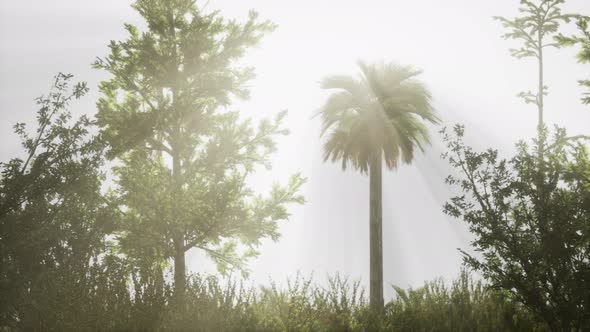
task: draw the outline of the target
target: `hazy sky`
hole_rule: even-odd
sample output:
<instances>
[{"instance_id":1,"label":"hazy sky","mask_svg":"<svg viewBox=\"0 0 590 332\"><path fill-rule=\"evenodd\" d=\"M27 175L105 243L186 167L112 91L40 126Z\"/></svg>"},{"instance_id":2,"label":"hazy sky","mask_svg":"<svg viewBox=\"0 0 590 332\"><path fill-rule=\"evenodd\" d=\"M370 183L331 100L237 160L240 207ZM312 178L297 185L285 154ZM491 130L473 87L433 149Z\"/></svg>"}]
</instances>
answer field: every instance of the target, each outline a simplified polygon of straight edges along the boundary
<instances>
[{"instance_id":1,"label":"hazy sky","mask_svg":"<svg viewBox=\"0 0 590 332\"><path fill-rule=\"evenodd\" d=\"M250 101L235 104L231 107L257 119L288 108L287 126L291 129L291 136L281 139L272 172L260 171L253 180L253 186L264 192L273 181L285 181L291 173L300 171L309 179L304 191L308 204L292 209L292 219L281 227L283 235L279 242L265 242L261 256L250 264L253 282L265 284L269 277L280 280L299 271L320 277L338 272L368 282L368 178L353 171L342 172L337 164L322 163L319 119L311 117L328 95L318 87L318 81L327 74L355 74L357 59L395 61L424 69L423 79L432 90L436 109L446 124L466 123L469 143L479 147L495 146L510 152L515 141L535 135L536 112L531 106L522 104L515 96L519 91L535 89L535 65L532 60L520 61L510 57L508 50L514 43L500 39L503 29L491 16L500 15L511 17L517 14L518 0L477 1L473 0L376 0L354 1L332 0L209 0L206 10L220 9L225 16L243 19L250 8L258 10L262 18L274 21L280 28L246 56L245 63L256 66L258 78L252 82L252 97ZM89 68L95 57L108 55L108 41L126 39L123 22L143 25L141 19L129 6L132 1L114 0L93 1L89 0L0 0L0 160L5 161L20 151L19 143L10 129L15 122L32 122L36 109L32 99L48 91L53 75L60 71L72 73L89 83L91 95L73 106L74 112L93 114L98 96L97 83L107 77L105 73ZM412 165L384 175L384 271L386 284L419 286L426 279L455 276L459 272L460 260L456 247L468 248L469 234L459 221L448 219L442 212L442 204L452 194L443 183L449 169L441 159L442 145L434 129L433 146ZM575 64L573 49L548 52L546 76L550 94L546 102L546 121L567 127L571 133L588 133L590 129L590 109L579 103L581 90L575 81L590 76L590 67ZM198 252L191 252L188 260L191 271L210 271L210 264ZM569 0L563 11L590 14L590 3L586 0ZM393 293L386 286L386 297Z\"/></svg>"}]
</instances>

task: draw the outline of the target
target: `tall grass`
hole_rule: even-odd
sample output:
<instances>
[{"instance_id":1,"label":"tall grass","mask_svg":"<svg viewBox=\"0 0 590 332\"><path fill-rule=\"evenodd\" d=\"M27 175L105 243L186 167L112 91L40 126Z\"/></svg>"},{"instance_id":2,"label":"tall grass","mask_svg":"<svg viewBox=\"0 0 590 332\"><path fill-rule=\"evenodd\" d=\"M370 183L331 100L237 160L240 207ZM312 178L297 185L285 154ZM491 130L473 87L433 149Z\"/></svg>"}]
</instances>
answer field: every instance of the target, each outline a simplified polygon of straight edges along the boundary
<instances>
[{"instance_id":1,"label":"tall grass","mask_svg":"<svg viewBox=\"0 0 590 332\"><path fill-rule=\"evenodd\" d=\"M379 315L369 309L365 292L358 282L339 275L331 276L322 287L312 279L297 275L282 287L273 282L266 287L246 286L243 281L221 280L214 276L194 275L189 279L185 306L181 308L172 305L172 288L160 270L134 274L129 279L116 261L112 261L105 269L96 270L86 286L65 283L58 287L77 291L61 292L55 289L53 301L46 301L47 306L39 306L37 326L44 331L544 331L548 330L520 305L511 301L509 297L487 288L481 281L475 280L465 271L458 278L447 284L441 279L428 282L418 289L395 288L395 297L386 304L384 313ZM0 331L20 330L18 325L4 326L0 325Z\"/></svg>"},{"instance_id":2,"label":"tall grass","mask_svg":"<svg viewBox=\"0 0 590 332\"><path fill-rule=\"evenodd\" d=\"M548 330L521 306L511 301L507 296L486 288L482 282L473 280L467 272L462 272L459 277L447 285L440 279L429 282L417 289L403 289L395 286L396 295L386 306L384 315L378 315L369 309L365 293L358 281L351 282L347 278L337 275L328 278L327 286L322 287L314 283L312 278L305 278L298 275L282 288L271 282L270 286L257 288L244 287L243 283L231 281L224 285L215 277L194 276L191 280L186 311L170 311L156 330L228 331L422 331L544 331Z\"/></svg>"}]
</instances>

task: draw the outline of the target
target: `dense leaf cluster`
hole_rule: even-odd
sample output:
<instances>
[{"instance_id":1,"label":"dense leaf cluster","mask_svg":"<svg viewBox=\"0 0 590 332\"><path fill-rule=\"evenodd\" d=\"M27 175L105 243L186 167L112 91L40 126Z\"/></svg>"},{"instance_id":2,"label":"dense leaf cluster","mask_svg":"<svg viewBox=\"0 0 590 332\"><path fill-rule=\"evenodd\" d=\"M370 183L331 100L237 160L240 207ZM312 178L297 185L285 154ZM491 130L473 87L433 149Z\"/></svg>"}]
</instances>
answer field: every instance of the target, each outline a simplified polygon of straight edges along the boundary
<instances>
[{"instance_id":1,"label":"dense leaf cluster","mask_svg":"<svg viewBox=\"0 0 590 332\"><path fill-rule=\"evenodd\" d=\"M443 131L449 152L445 156L458 173L447 178L447 183L460 189L460 193L445 204L445 212L468 223L470 231L475 235L472 245L476 252L472 254L462 250L467 264L477 270L481 271L492 287L510 292L515 299L529 307L555 330L585 329L590 328L590 294L587 290L590 280L590 185L588 152L584 144L565 144L565 130L557 130L552 148L545 151L544 160L539 161L535 148L531 148L524 143L519 143L517 155L508 160L501 158L497 150L491 149L481 152L475 151L463 142L464 128L456 125L452 131Z\"/></svg>"},{"instance_id":2,"label":"dense leaf cluster","mask_svg":"<svg viewBox=\"0 0 590 332\"><path fill-rule=\"evenodd\" d=\"M588 27L588 23L590 22L590 18L583 16L577 16L577 20L576 24L578 29L580 32L580 36L565 36L561 34L555 37L558 42L563 46L567 46L580 45L581 48L577 55L577 58L580 63L590 63L590 31ZM590 92L585 92L582 102L587 105L590 104ZM590 80L579 80L580 85L590 89Z\"/></svg>"},{"instance_id":3,"label":"dense leaf cluster","mask_svg":"<svg viewBox=\"0 0 590 332\"><path fill-rule=\"evenodd\" d=\"M424 83L415 77L422 72L409 66L402 66L392 63L382 63L370 64L359 62L360 74L358 78L344 75L325 77L321 83L322 88L334 91L318 113L322 119L322 134L327 136L324 148L324 160L341 161L342 168L346 169L349 164L363 173L368 173L371 163L374 159L383 160L389 169L396 169L401 162L408 163L412 161L416 149L423 150L430 140L425 123L438 123L439 120L431 105L431 95Z\"/></svg>"},{"instance_id":4,"label":"dense leaf cluster","mask_svg":"<svg viewBox=\"0 0 590 332\"><path fill-rule=\"evenodd\" d=\"M0 163L0 291L1 321L9 325L18 323L24 330L49 329L51 322L63 320L65 325L70 317L55 316L58 312L50 312L48 317L39 317L41 308L50 308L62 303L60 298L69 294L77 298L78 302L69 304L62 313L67 316L67 311L85 303L79 303L91 289L85 287L86 283L98 277L95 267L99 256L105 249L105 235L113 231L116 218L100 192L104 173L100 170L105 160L101 140L89 132L91 120L86 117L74 118L68 109L69 103L87 93L86 84L80 83L71 86L71 75L58 74L50 93L37 99L39 110L37 114L38 125L33 136L28 135L25 124L16 124L15 131L21 137L26 159L14 158L5 163Z\"/></svg>"},{"instance_id":5,"label":"dense leaf cluster","mask_svg":"<svg viewBox=\"0 0 590 332\"><path fill-rule=\"evenodd\" d=\"M251 189L248 182L251 174L262 166L270 169L270 157L276 150L275 138L288 134L282 123L287 112L280 112L275 118L261 121L257 127L241 113L227 110L233 98L248 98L247 84L254 76L253 68L240 65L239 61L247 49L258 45L264 35L275 28L271 21L258 21L258 15L252 11L244 24L222 18L218 12L206 13L201 11L194 1L184 0L165 1L139 0L132 5L147 22L147 30L142 32L135 26L125 25L130 37L124 41L111 41L109 56L95 60L94 67L107 71L113 76L99 85L102 95L98 103L97 123L109 147L109 156L122 163L114 169L118 187L112 194L123 212L122 226L118 233L122 252L131 257L158 265L170 259L174 260L177 294L182 297L186 276L184 254L194 248L205 251L223 272L237 268L245 272L245 259L254 256L261 239L269 237L275 241L279 235L277 222L288 218L287 205L303 203L303 198L298 192L305 179L295 174L286 186L275 185L268 195L260 195Z\"/></svg>"}]
</instances>

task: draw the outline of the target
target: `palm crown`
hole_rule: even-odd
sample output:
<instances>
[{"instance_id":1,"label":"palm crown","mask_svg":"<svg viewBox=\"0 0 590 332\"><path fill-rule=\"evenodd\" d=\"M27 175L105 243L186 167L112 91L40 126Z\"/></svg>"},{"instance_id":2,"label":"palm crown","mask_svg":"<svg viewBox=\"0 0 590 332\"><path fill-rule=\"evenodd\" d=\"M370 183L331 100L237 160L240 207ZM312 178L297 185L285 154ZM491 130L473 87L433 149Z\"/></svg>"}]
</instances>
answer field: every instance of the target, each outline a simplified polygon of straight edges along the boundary
<instances>
[{"instance_id":1,"label":"palm crown","mask_svg":"<svg viewBox=\"0 0 590 332\"><path fill-rule=\"evenodd\" d=\"M358 78L347 76L333 76L325 78L321 83L322 88L339 90L331 95L319 112L323 120L322 135L330 134L324 146L324 160L342 161L342 166L345 170L349 162L363 173L367 173L372 159L383 157L388 168L395 169L400 159L405 163L410 163L413 158L415 148L424 149L424 145L429 143L429 135L424 122L438 123L438 119L431 105L431 96L424 84L415 78L421 72L409 66L402 66L390 63L367 64L359 61L361 72Z\"/></svg>"}]
</instances>

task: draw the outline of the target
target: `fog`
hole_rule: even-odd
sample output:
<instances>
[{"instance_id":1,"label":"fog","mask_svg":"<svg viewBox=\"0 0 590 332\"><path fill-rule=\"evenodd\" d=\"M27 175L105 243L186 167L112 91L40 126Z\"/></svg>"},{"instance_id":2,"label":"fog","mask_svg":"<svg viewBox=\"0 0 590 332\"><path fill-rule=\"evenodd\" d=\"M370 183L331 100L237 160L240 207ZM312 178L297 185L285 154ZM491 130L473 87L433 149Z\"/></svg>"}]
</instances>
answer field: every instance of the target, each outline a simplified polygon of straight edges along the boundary
<instances>
[{"instance_id":1,"label":"fog","mask_svg":"<svg viewBox=\"0 0 590 332\"><path fill-rule=\"evenodd\" d=\"M420 77L432 90L436 110L446 126L460 122L466 125L468 143L478 147L497 146L506 154L513 150L513 143L520 139L528 139L535 134L536 110L517 99L516 93L536 88L536 68L533 60L518 60L510 57L508 49L516 44L502 39L503 28L492 16L517 16L517 0L475 1L471 0L345 1L209 0L205 7L206 11L219 9L225 17L243 20L250 9L258 10L261 18L271 20L279 26L258 48L248 53L243 63L256 67L257 78L251 83L251 100L235 102L231 108L258 119L285 109L289 111L286 124L292 134L280 140L271 171L261 169L252 180L255 188L263 193L275 181L285 180L290 174L301 171L308 180L303 193L307 201L305 205L292 208L290 221L282 224L279 242L265 241L260 249L261 255L250 262L252 283L266 283L269 278L280 281L299 272L320 278L337 272L368 284L369 178L353 170L342 171L339 164L323 163L319 130L320 120L312 117L328 95L317 82L328 74L355 74L357 59L395 61L401 64L411 64L425 71ZM123 22L143 26L139 15L130 8L130 1L113 0L93 1L88 0L18 1L1 0L0 8L0 160L4 161L20 153L20 143L11 128L15 122L34 122L34 98L46 92L50 85L52 76L61 71L71 73L91 86L90 96L73 105L74 112L93 114L98 96L97 83L109 76L90 67L95 57L108 55L107 42L126 38ZM470 237L464 224L442 214L442 205L451 195L443 181L450 169L440 157L444 147L433 127L433 144L410 165L383 174L384 276L386 285L419 286L426 280L441 276L447 279L458 274L462 262L457 248L468 249ZM547 124L557 123L573 134L590 132L590 110L579 102L581 91L575 80L589 76L588 68L575 63L573 49L549 50L546 61L546 81L549 86L545 115ZM212 265L199 251L191 251L187 259L191 272L215 271ZM570 0L564 6L564 11L590 13L590 3L586 0ZM392 289L385 287L386 298L392 295Z\"/></svg>"}]
</instances>

